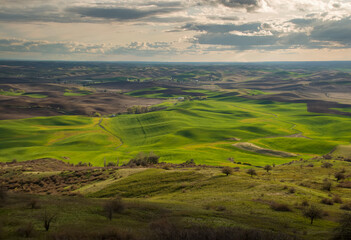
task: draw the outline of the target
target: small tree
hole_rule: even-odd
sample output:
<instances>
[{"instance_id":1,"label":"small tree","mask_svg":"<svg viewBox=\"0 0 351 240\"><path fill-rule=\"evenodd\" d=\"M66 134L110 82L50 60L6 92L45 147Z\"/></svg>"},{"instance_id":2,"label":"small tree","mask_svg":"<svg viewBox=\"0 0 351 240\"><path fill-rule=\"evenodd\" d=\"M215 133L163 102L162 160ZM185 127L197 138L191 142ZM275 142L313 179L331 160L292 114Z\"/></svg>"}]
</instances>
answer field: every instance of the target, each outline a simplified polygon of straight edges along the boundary
<instances>
[{"instance_id":1,"label":"small tree","mask_svg":"<svg viewBox=\"0 0 351 240\"><path fill-rule=\"evenodd\" d=\"M322 209L314 205L312 205L309 207L304 209L303 212L303 216L305 216L305 217L310 219L311 221L311 226L313 223L314 219L317 219L322 217L322 213L323 213Z\"/></svg>"},{"instance_id":2,"label":"small tree","mask_svg":"<svg viewBox=\"0 0 351 240\"><path fill-rule=\"evenodd\" d=\"M233 173L233 169L227 166L223 168L222 171L223 174L226 174L226 176L231 175Z\"/></svg>"},{"instance_id":3,"label":"small tree","mask_svg":"<svg viewBox=\"0 0 351 240\"><path fill-rule=\"evenodd\" d=\"M56 217L56 214L52 213L50 213L52 214L48 213L45 209L43 217L44 227L46 231L49 231L51 223L53 222Z\"/></svg>"},{"instance_id":4,"label":"small tree","mask_svg":"<svg viewBox=\"0 0 351 240\"><path fill-rule=\"evenodd\" d=\"M345 179L345 177L344 173L340 172L336 172L338 173L335 173L334 177L336 178L337 182L341 180Z\"/></svg>"},{"instance_id":5,"label":"small tree","mask_svg":"<svg viewBox=\"0 0 351 240\"><path fill-rule=\"evenodd\" d=\"M255 174L256 177L257 174L255 170L251 168L252 169L248 169L247 172L250 176L251 175L252 178Z\"/></svg>"},{"instance_id":6,"label":"small tree","mask_svg":"<svg viewBox=\"0 0 351 240\"><path fill-rule=\"evenodd\" d=\"M267 171L267 173L274 168L271 167L273 166L267 165L266 166L265 165L263 169Z\"/></svg>"},{"instance_id":7,"label":"small tree","mask_svg":"<svg viewBox=\"0 0 351 240\"><path fill-rule=\"evenodd\" d=\"M123 211L125 207L123 203L121 198L120 197L116 197L116 198L112 200L105 203L103 207L104 212L106 216L109 220L112 220L114 212L115 213L119 213L123 212Z\"/></svg>"}]
</instances>

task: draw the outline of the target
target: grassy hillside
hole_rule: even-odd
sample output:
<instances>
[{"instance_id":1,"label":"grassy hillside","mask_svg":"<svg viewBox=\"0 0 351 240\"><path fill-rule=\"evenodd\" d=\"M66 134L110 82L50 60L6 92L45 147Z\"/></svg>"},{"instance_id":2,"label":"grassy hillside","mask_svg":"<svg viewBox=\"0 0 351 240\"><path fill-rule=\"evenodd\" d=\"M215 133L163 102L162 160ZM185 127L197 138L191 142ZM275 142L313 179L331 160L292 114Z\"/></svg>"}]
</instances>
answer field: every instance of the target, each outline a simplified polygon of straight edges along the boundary
<instances>
[{"instance_id":1,"label":"grassy hillside","mask_svg":"<svg viewBox=\"0 0 351 240\"><path fill-rule=\"evenodd\" d=\"M196 167L183 167L172 165L157 165L152 168L97 168L75 167L48 159L39 161L40 165L33 162L9 164L4 168L0 168L0 180L11 190L5 201L0 202L0 221L5 239L19 239L17 229L26 226L30 221L37 235L43 236L57 233L74 234L78 232L105 231L104 228L113 227L122 230L128 229L134 235L145 236L157 226L166 229L169 221L184 229L198 224L207 228L228 227L239 227L247 229L257 229L282 233L296 236L300 239L330 239L341 215L348 212L351 206L349 162L332 160L328 161L305 160L274 167L270 172L260 169L256 170L257 175L252 177L247 173L246 169L236 169L232 175L227 176L221 172L222 168ZM112 220L107 219L104 205L116 196L123 197L124 211L113 214ZM303 216L303 211L313 204L323 213L311 226L310 219ZM56 218L48 233L44 232L42 217L45 211L56 214ZM338 182L333 174L343 171L346 178ZM330 183L330 190L325 188L326 183ZM329 168L323 167L328 162ZM67 194L71 197L62 197ZM35 207L31 206L35 201Z\"/></svg>"},{"instance_id":2,"label":"grassy hillside","mask_svg":"<svg viewBox=\"0 0 351 240\"><path fill-rule=\"evenodd\" d=\"M233 158L235 162L247 163L257 166L274 163L279 164L296 159L311 157L328 153L338 145L347 145L351 140L351 118L344 116L308 113L305 104L297 103L282 103L267 101L250 100L227 93L210 92L207 99L177 102L165 110L141 114L120 115L116 117L103 119L74 116L46 117L29 119L0 121L0 161L22 160L50 157L69 161L74 163L83 162L89 162L101 166L105 160L116 162L119 158L121 163L127 161L139 152L148 152L152 151L161 156L161 161L180 163L193 158L197 164L224 165L236 166L227 158ZM264 148L296 154L296 157L287 158L245 150L232 146L238 142L248 142Z\"/></svg>"}]
</instances>

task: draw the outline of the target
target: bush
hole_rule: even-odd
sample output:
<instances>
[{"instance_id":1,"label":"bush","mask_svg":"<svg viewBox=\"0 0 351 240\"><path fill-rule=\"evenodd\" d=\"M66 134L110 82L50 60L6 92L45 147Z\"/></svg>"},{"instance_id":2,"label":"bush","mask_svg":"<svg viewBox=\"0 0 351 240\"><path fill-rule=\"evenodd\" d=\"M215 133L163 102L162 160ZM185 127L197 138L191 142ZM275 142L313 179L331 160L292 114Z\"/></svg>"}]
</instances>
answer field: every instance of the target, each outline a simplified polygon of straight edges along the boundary
<instances>
[{"instance_id":1,"label":"bush","mask_svg":"<svg viewBox=\"0 0 351 240\"><path fill-rule=\"evenodd\" d=\"M324 179L322 186L322 190L331 191L332 184L328 179Z\"/></svg>"},{"instance_id":2,"label":"bush","mask_svg":"<svg viewBox=\"0 0 351 240\"><path fill-rule=\"evenodd\" d=\"M340 207L340 209L348 211L351 211L351 203L347 203L345 204Z\"/></svg>"},{"instance_id":3,"label":"bush","mask_svg":"<svg viewBox=\"0 0 351 240\"><path fill-rule=\"evenodd\" d=\"M334 230L335 234L333 238L333 240L343 240L350 239L351 233L351 214L347 213L346 213L342 215L339 221L339 226Z\"/></svg>"},{"instance_id":4,"label":"bush","mask_svg":"<svg viewBox=\"0 0 351 240\"><path fill-rule=\"evenodd\" d=\"M150 166L148 165L158 164L159 159L160 157L155 154L152 152L151 151L148 155L143 153L144 152L140 152L136 157L132 159L128 162L127 166Z\"/></svg>"},{"instance_id":5,"label":"bush","mask_svg":"<svg viewBox=\"0 0 351 240\"><path fill-rule=\"evenodd\" d=\"M305 206L303 207L309 206L309 202L307 200L303 200L305 201L302 201L301 206Z\"/></svg>"},{"instance_id":6,"label":"bush","mask_svg":"<svg viewBox=\"0 0 351 240\"><path fill-rule=\"evenodd\" d=\"M108 162L107 167L115 167L117 165L113 162Z\"/></svg>"},{"instance_id":7,"label":"bush","mask_svg":"<svg viewBox=\"0 0 351 240\"><path fill-rule=\"evenodd\" d=\"M332 199L325 198L324 197L321 201L322 204L331 205L335 204L334 203Z\"/></svg>"},{"instance_id":8,"label":"bush","mask_svg":"<svg viewBox=\"0 0 351 240\"><path fill-rule=\"evenodd\" d=\"M341 198L339 197L341 196L335 195L333 198L333 202L336 203L342 203L343 202Z\"/></svg>"},{"instance_id":9,"label":"bush","mask_svg":"<svg viewBox=\"0 0 351 240\"><path fill-rule=\"evenodd\" d=\"M289 193L291 193L291 194L296 192L296 189L294 187L290 187L292 188L289 188Z\"/></svg>"},{"instance_id":10,"label":"bush","mask_svg":"<svg viewBox=\"0 0 351 240\"><path fill-rule=\"evenodd\" d=\"M215 228L207 226L192 226L185 228L179 228L172 224L166 223L161 223L160 225L154 224L150 225L151 235L145 238L151 240L212 240L217 240L221 239L230 240L271 240L291 240L296 238L290 236L282 233L277 233L265 231L254 229L247 229L236 227L221 227Z\"/></svg>"},{"instance_id":11,"label":"bush","mask_svg":"<svg viewBox=\"0 0 351 240\"><path fill-rule=\"evenodd\" d=\"M291 209L288 205L283 203L271 202L270 205L271 208L276 211L291 211Z\"/></svg>"},{"instance_id":12,"label":"bush","mask_svg":"<svg viewBox=\"0 0 351 240\"><path fill-rule=\"evenodd\" d=\"M0 187L0 199L2 202L5 201L5 200L7 196L7 189L5 187L1 186Z\"/></svg>"},{"instance_id":13,"label":"bush","mask_svg":"<svg viewBox=\"0 0 351 240\"><path fill-rule=\"evenodd\" d=\"M195 161L193 159L189 159L191 160L187 160L186 162L183 163L186 165L195 165Z\"/></svg>"},{"instance_id":14,"label":"bush","mask_svg":"<svg viewBox=\"0 0 351 240\"><path fill-rule=\"evenodd\" d=\"M311 163L306 166L308 167L314 167L314 164Z\"/></svg>"},{"instance_id":15,"label":"bush","mask_svg":"<svg viewBox=\"0 0 351 240\"><path fill-rule=\"evenodd\" d=\"M115 199L109 201L104 204L103 209L105 216L110 220L112 220L114 212L115 213L120 213L124 211L125 207L124 203L123 203L121 198L120 197L116 197Z\"/></svg>"},{"instance_id":16,"label":"bush","mask_svg":"<svg viewBox=\"0 0 351 240\"><path fill-rule=\"evenodd\" d=\"M216 209L216 211L225 211L226 209L226 207L224 206L218 206Z\"/></svg>"},{"instance_id":17,"label":"bush","mask_svg":"<svg viewBox=\"0 0 351 240\"><path fill-rule=\"evenodd\" d=\"M34 232L34 228L32 223L28 223L23 226L18 228L17 231L18 236L26 238L29 238L33 236Z\"/></svg>"},{"instance_id":18,"label":"bush","mask_svg":"<svg viewBox=\"0 0 351 240\"><path fill-rule=\"evenodd\" d=\"M40 207L38 201L35 199L31 199L28 203L28 207L32 209L39 209Z\"/></svg>"},{"instance_id":19,"label":"bush","mask_svg":"<svg viewBox=\"0 0 351 240\"><path fill-rule=\"evenodd\" d=\"M344 181L346 182L339 183L338 186L344 188L351 188L351 182L349 181Z\"/></svg>"},{"instance_id":20,"label":"bush","mask_svg":"<svg viewBox=\"0 0 351 240\"><path fill-rule=\"evenodd\" d=\"M343 172L338 172L334 174L335 179L336 177L337 182L341 180L345 179L345 176Z\"/></svg>"},{"instance_id":21,"label":"bush","mask_svg":"<svg viewBox=\"0 0 351 240\"><path fill-rule=\"evenodd\" d=\"M72 229L70 225L64 229L51 234L49 239L56 240L111 240L134 240L135 238L131 233L114 228L109 228L92 232L84 228L80 229Z\"/></svg>"},{"instance_id":22,"label":"bush","mask_svg":"<svg viewBox=\"0 0 351 240\"><path fill-rule=\"evenodd\" d=\"M224 167L221 172L224 174L228 175L226 176L233 174L233 169L229 167Z\"/></svg>"},{"instance_id":23,"label":"bush","mask_svg":"<svg viewBox=\"0 0 351 240\"><path fill-rule=\"evenodd\" d=\"M330 168L334 165L328 162L324 162L321 166L323 168Z\"/></svg>"}]
</instances>

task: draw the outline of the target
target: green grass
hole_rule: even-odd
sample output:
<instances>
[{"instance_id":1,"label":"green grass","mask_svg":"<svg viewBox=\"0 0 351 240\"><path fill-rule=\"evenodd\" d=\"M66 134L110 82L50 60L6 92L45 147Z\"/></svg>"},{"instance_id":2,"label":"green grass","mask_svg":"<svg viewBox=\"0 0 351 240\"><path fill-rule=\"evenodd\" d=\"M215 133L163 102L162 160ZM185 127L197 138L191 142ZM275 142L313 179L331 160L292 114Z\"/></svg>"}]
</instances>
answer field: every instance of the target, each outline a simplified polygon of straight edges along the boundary
<instances>
[{"instance_id":1,"label":"green grass","mask_svg":"<svg viewBox=\"0 0 351 240\"><path fill-rule=\"evenodd\" d=\"M47 96L48 95L33 93L26 93L23 91L0 91L0 95L11 96L25 96L33 98L46 98Z\"/></svg>"},{"instance_id":2,"label":"green grass","mask_svg":"<svg viewBox=\"0 0 351 240\"><path fill-rule=\"evenodd\" d=\"M74 163L82 161L101 166L104 161L115 161L118 157L121 163L127 161L139 152L154 152L160 156L160 161L180 163L193 158L198 163L213 165L226 165L235 166L226 159L232 157L237 162L249 163L255 166L261 166L274 163L279 164L287 162L293 159L306 158L326 154L338 145L347 145L351 140L351 119L346 116L308 113L305 104L297 103L282 103L267 101L251 100L223 93L203 91L208 93L208 99L182 102L166 102L161 105L169 107L165 110L135 115L120 115L116 117L103 119L102 124L105 129L98 126L99 119L76 116L46 117L29 119L0 121L0 161L10 161L15 158L20 161L44 157L51 157L61 159L67 159ZM291 158L272 157L241 150L232 145L237 142L229 139L236 138L243 142L250 142L262 147L294 153L299 156ZM287 136L301 132L306 138L292 138Z\"/></svg>"},{"instance_id":3,"label":"green grass","mask_svg":"<svg viewBox=\"0 0 351 240\"><path fill-rule=\"evenodd\" d=\"M66 96L83 96L91 94L93 92L91 92L87 90L80 90L76 92L71 91L73 90L67 89L66 90L63 95Z\"/></svg>"}]
</instances>

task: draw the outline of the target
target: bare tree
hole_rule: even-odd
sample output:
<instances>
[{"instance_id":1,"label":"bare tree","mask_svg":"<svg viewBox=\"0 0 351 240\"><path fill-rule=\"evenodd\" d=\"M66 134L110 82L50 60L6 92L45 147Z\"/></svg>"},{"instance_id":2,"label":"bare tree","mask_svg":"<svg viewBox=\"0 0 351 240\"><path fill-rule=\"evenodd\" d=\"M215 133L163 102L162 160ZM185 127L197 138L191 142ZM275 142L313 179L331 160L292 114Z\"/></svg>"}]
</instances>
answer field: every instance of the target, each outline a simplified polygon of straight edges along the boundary
<instances>
[{"instance_id":1,"label":"bare tree","mask_svg":"<svg viewBox=\"0 0 351 240\"><path fill-rule=\"evenodd\" d=\"M56 214L52 213L48 213L45 209L43 217L44 227L46 231L49 231L51 223L53 222L56 217Z\"/></svg>"}]
</instances>

